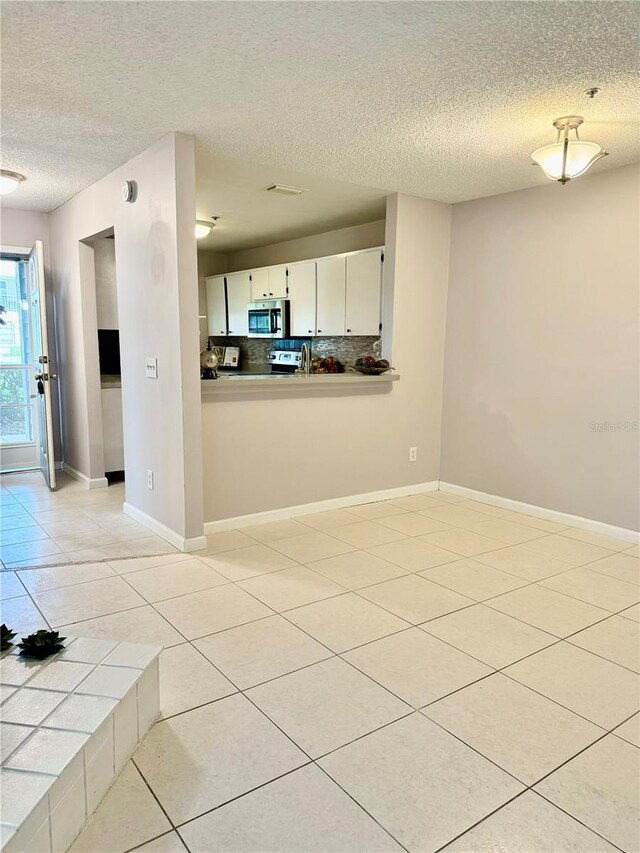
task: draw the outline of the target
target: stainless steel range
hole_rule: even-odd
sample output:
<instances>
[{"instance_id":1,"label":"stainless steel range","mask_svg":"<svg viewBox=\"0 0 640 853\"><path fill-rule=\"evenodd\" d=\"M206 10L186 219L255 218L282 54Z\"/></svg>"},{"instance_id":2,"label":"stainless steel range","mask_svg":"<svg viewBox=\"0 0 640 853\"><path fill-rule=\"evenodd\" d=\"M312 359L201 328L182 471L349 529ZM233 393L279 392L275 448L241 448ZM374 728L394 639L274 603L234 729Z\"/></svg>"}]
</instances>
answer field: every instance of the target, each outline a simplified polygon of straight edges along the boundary
<instances>
[{"instance_id":1,"label":"stainless steel range","mask_svg":"<svg viewBox=\"0 0 640 853\"><path fill-rule=\"evenodd\" d=\"M273 374L289 374L293 373L300 367L301 361L301 352L298 350L276 350L269 352L268 361L271 366L271 370Z\"/></svg>"}]
</instances>

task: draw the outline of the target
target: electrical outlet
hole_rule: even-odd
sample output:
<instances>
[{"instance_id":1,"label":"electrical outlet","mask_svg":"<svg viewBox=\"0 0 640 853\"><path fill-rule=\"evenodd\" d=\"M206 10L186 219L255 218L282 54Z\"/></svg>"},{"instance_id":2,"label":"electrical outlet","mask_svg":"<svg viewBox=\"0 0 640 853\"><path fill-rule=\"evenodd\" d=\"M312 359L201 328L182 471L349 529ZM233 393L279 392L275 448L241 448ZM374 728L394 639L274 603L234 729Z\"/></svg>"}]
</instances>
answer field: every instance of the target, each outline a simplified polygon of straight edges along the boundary
<instances>
[{"instance_id":1,"label":"electrical outlet","mask_svg":"<svg viewBox=\"0 0 640 853\"><path fill-rule=\"evenodd\" d=\"M147 483L149 491L154 489L154 474L152 470L148 470L147 473Z\"/></svg>"},{"instance_id":2,"label":"electrical outlet","mask_svg":"<svg viewBox=\"0 0 640 853\"><path fill-rule=\"evenodd\" d=\"M417 460L417 447L410 447L409 450L409 462L416 462Z\"/></svg>"}]
</instances>

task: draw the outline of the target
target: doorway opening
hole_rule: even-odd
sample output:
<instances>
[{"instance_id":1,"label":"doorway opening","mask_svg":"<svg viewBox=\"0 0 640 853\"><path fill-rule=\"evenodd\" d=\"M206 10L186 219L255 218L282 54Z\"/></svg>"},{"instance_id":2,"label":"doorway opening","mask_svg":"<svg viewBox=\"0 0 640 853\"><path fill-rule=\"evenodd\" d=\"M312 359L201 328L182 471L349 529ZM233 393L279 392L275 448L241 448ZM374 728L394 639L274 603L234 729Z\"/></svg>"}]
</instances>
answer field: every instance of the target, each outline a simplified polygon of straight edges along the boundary
<instances>
[{"instance_id":1,"label":"doorway opening","mask_svg":"<svg viewBox=\"0 0 640 853\"><path fill-rule=\"evenodd\" d=\"M94 254L94 264L96 299L96 314L102 419L104 463L104 474L109 484L124 481L125 475L122 394L122 373L121 368L116 269L115 242L114 229L90 239Z\"/></svg>"}]
</instances>

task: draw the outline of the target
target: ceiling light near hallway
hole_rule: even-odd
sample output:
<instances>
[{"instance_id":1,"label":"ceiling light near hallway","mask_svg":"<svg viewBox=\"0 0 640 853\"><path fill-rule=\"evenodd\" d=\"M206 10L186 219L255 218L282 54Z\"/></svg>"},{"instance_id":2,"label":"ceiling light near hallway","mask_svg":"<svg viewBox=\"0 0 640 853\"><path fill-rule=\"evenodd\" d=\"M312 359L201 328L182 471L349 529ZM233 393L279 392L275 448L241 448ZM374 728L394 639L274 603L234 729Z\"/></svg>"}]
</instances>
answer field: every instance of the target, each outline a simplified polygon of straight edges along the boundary
<instances>
[{"instance_id":1,"label":"ceiling light near hallway","mask_svg":"<svg viewBox=\"0 0 640 853\"><path fill-rule=\"evenodd\" d=\"M26 179L24 175L11 171L2 169L0 172L0 195L5 195L14 192L20 185Z\"/></svg>"},{"instance_id":2,"label":"ceiling light near hallway","mask_svg":"<svg viewBox=\"0 0 640 853\"><path fill-rule=\"evenodd\" d=\"M195 235L196 239L200 239L208 236L212 229L217 224L213 221L200 220L196 220L195 229Z\"/></svg>"},{"instance_id":3,"label":"ceiling light near hallway","mask_svg":"<svg viewBox=\"0 0 640 853\"><path fill-rule=\"evenodd\" d=\"M579 116L566 116L557 119L552 123L557 130L557 135L555 143L541 147L534 151L531 156L535 163L541 167L548 178L563 184L585 173L595 162L608 154L598 143L583 141L579 138L578 128L585 120ZM575 139L570 139L569 134L572 130L575 134Z\"/></svg>"}]
</instances>

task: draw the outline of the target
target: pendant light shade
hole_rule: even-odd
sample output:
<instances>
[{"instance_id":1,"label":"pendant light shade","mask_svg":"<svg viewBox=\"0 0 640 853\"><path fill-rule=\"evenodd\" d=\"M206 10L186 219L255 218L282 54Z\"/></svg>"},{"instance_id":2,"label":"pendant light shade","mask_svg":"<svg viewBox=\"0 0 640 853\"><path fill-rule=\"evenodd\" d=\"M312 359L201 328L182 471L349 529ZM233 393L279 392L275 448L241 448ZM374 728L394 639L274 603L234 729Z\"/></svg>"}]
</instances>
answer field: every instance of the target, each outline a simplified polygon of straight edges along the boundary
<instances>
[{"instance_id":1,"label":"pendant light shade","mask_svg":"<svg viewBox=\"0 0 640 853\"><path fill-rule=\"evenodd\" d=\"M24 175L11 171L2 169L0 172L0 195L5 195L15 191L25 179Z\"/></svg>"},{"instance_id":2,"label":"pendant light shade","mask_svg":"<svg viewBox=\"0 0 640 853\"><path fill-rule=\"evenodd\" d=\"M536 149L531 156L534 162L541 167L548 178L563 184L585 173L595 162L608 154L597 143L580 140L577 129L584 120L581 116L568 116L557 119L553 123L557 130L557 138L555 143ZM575 132L575 139L569 139L569 131Z\"/></svg>"},{"instance_id":3,"label":"pendant light shade","mask_svg":"<svg viewBox=\"0 0 640 853\"><path fill-rule=\"evenodd\" d=\"M206 237L210 232L215 225L215 222L212 222L204 220L196 220L195 229L195 233L196 239L200 239Z\"/></svg>"}]
</instances>

